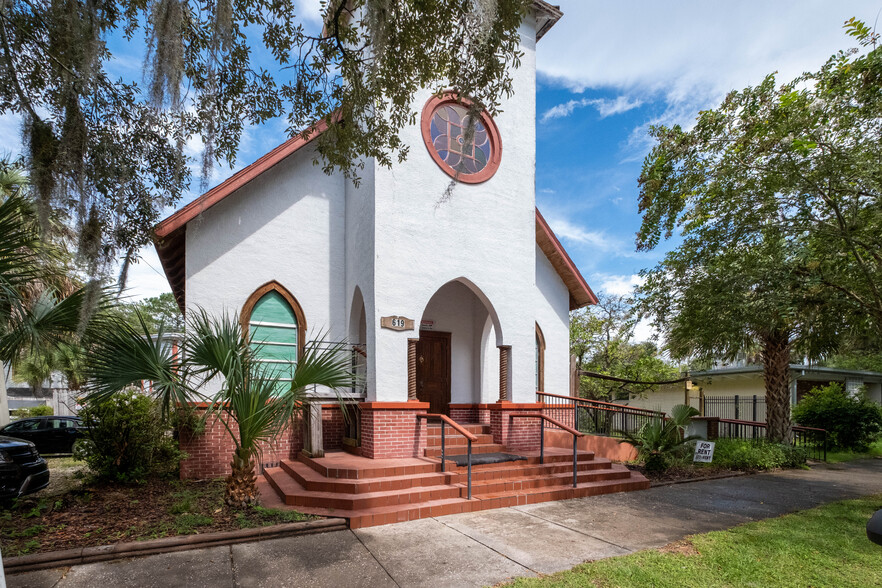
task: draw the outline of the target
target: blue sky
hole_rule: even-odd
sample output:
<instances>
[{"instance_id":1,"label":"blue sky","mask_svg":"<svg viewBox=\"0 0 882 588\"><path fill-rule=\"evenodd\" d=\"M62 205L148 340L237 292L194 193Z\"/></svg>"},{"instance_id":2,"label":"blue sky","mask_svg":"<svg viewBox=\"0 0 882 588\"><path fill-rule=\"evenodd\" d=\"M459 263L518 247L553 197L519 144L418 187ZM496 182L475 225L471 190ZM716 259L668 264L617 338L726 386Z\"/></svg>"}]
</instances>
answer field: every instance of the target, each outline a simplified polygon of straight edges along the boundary
<instances>
[{"instance_id":1,"label":"blue sky","mask_svg":"<svg viewBox=\"0 0 882 588\"><path fill-rule=\"evenodd\" d=\"M635 253L634 237L641 221L637 212L638 178L644 156L651 146L646 133L649 124L691 124L699 110L717 105L727 91L758 83L768 73L778 70L781 81L818 67L834 52L852 45L840 26L853 15L872 24L882 8L882 0L741 0L734 2L687 0L620 0L614 3L591 0L558 0L565 17L539 42L537 53L537 203L594 290L626 294L637 280L638 271L656 264L671 243L649 253ZM147 249L129 275L129 293L136 299L169 290L154 251ZM246 132L235 169L245 166L285 139L283 122ZM6 153L18 151L18 125L13 117L0 117L1 149ZM124 77L140 78L140 59L119 53L115 67ZM313 23L317 22L319 0L300 0L301 14ZM236 170L216 169L209 184L217 184ZM189 152L197 158L201 146L195 141L188 145ZM199 193L197 180L184 203Z\"/></svg>"}]
</instances>

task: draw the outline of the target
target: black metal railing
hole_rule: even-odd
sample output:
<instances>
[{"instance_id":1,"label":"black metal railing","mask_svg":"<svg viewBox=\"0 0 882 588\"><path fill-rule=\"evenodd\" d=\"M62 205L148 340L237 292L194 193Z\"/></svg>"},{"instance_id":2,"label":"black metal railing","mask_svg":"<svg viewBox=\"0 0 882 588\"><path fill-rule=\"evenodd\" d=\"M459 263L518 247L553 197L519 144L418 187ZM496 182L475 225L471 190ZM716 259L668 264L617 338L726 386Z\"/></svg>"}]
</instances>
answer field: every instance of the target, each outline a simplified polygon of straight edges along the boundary
<instances>
[{"instance_id":1,"label":"black metal railing","mask_svg":"<svg viewBox=\"0 0 882 588\"><path fill-rule=\"evenodd\" d=\"M654 419L666 417L664 412L633 407L625 405L552 394L539 391L536 400L544 404L543 413L561 422L569 425L581 433L612 437L623 437L622 432L635 434L647 423Z\"/></svg>"},{"instance_id":2,"label":"black metal railing","mask_svg":"<svg viewBox=\"0 0 882 588\"><path fill-rule=\"evenodd\" d=\"M445 452L445 431L448 425L455 431L465 437L467 441L467 495L469 500L471 500L472 494L472 442L478 440L477 436L469 432L464 428L449 417L441 414L417 414L417 419L436 420L441 420L441 463L442 473L446 471Z\"/></svg>"},{"instance_id":3,"label":"black metal railing","mask_svg":"<svg viewBox=\"0 0 882 588\"><path fill-rule=\"evenodd\" d=\"M761 422L766 421L766 406L765 397L756 395L735 395L731 396L704 396L700 401L701 416L711 416L728 419Z\"/></svg>"},{"instance_id":4,"label":"black metal railing","mask_svg":"<svg viewBox=\"0 0 882 588\"><path fill-rule=\"evenodd\" d=\"M542 414L515 414L510 416L511 419L518 418L537 418L541 419L542 423L540 434L540 464L544 464L544 436L546 423L548 423L557 429L563 430L573 435L573 442L572 446L573 452L572 456L573 464L573 487L576 488L578 481L577 446L577 439L584 436L584 434L554 419Z\"/></svg>"},{"instance_id":5,"label":"black metal railing","mask_svg":"<svg viewBox=\"0 0 882 588\"><path fill-rule=\"evenodd\" d=\"M767 424L763 422L720 418L718 423L717 438L738 439L753 441L765 441L767 437ZM792 441L793 446L804 448L810 458L826 462L827 452L827 430L796 425L792 427L793 436Z\"/></svg>"}]
</instances>

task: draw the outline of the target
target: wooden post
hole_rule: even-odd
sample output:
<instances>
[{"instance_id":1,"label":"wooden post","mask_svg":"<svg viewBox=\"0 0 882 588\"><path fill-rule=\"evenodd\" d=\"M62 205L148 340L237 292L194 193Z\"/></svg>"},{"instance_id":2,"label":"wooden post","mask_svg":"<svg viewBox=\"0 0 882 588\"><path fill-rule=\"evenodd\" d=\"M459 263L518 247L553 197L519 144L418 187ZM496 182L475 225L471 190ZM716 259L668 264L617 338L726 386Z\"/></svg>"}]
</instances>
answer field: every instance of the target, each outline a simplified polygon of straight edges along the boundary
<instances>
[{"instance_id":1,"label":"wooden post","mask_svg":"<svg viewBox=\"0 0 882 588\"><path fill-rule=\"evenodd\" d=\"M574 355L570 355L570 396L575 397L579 397L579 388L580 378L578 374L578 368L577 357Z\"/></svg>"},{"instance_id":2,"label":"wooden post","mask_svg":"<svg viewBox=\"0 0 882 588\"><path fill-rule=\"evenodd\" d=\"M407 359L408 373L408 386L407 393L408 401L417 401L416 370L417 342L420 340L416 338L408 338L408 355Z\"/></svg>"},{"instance_id":3,"label":"wooden post","mask_svg":"<svg viewBox=\"0 0 882 588\"><path fill-rule=\"evenodd\" d=\"M303 453L309 457L317 458L324 456L323 441L322 414L322 407L320 401L307 401L303 411L304 443Z\"/></svg>"},{"instance_id":4,"label":"wooden post","mask_svg":"<svg viewBox=\"0 0 882 588\"><path fill-rule=\"evenodd\" d=\"M509 383L509 367L511 346L504 345L498 347L500 355L499 362L499 402L510 401L508 381Z\"/></svg>"}]
</instances>

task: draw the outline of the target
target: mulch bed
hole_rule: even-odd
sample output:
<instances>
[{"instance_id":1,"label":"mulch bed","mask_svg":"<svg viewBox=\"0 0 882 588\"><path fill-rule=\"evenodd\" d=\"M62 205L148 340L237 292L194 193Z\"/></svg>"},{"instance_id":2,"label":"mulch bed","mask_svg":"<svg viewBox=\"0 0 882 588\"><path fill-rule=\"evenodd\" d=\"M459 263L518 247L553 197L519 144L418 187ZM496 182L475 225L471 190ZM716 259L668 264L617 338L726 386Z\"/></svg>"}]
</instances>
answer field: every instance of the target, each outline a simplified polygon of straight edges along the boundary
<instances>
[{"instance_id":1,"label":"mulch bed","mask_svg":"<svg viewBox=\"0 0 882 588\"><path fill-rule=\"evenodd\" d=\"M226 531L305 520L316 518L296 512L259 508L232 509L223 504L224 481L201 481L154 480L141 485L128 485L113 483L88 483L77 489L58 496L46 496L43 492L0 506L0 537L4 557L8 557L83 547L112 544L122 541L134 541L181 535Z\"/></svg>"},{"instance_id":2,"label":"mulch bed","mask_svg":"<svg viewBox=\"0 0 882 588\"><path fill-rule=\"evenodd\" d=\"M642 464L635 464L625 463L626 467L633 471L637 471L647 477L653 485L704 479L704 478L715 477L726 475L739 475L753 472L742 470L734 470L722 467L708 466L674 466L662 471L647 471Z\"/></svg>"}]
</instances>

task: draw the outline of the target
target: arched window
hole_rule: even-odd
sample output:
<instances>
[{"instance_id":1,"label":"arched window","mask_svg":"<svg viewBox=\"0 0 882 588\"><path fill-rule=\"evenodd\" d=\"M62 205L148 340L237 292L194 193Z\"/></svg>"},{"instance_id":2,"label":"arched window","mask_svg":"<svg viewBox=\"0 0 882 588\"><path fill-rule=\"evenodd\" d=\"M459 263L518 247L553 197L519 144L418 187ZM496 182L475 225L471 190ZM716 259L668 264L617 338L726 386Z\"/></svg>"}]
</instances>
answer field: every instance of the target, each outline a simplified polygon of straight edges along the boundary
<instances>
[{"instance_id":1,"label":"arched window","mask_svg":"<svg viewBox=\"0 0 882 588\"><path fill-rule=\"evenodd\" d=\"M243 307L240 319L243 329L250 334L258 360L278 370L273 369L281 381L289 381L294 368L303 350L306 324L301 307L293 296L280 284L274 281L266 284L252 294Z\"/></svg>"},{"instance_id":2,"label":"arched window","mask_svg":"<svg viewBox=\"0 0 882 588\"><path fill-rule=\"evenodd\" d=\"M536 332L536 387L537 391L545 391L544 382L544 366L545 344L545 339L541 329L537 322L535 326Z\"/></svg>"}]
</instances>

